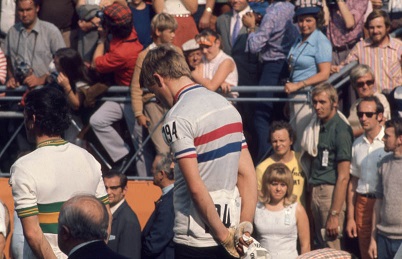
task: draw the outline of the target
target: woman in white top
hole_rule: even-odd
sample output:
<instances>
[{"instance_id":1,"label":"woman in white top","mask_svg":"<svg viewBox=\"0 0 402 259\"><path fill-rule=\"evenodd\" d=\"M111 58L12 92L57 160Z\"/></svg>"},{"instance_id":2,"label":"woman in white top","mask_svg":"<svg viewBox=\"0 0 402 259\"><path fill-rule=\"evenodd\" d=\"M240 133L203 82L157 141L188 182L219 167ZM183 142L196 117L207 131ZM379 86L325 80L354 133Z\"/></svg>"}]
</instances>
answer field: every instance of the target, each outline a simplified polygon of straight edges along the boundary
<instances>
[{"instance_id":1,"label":"woman in white top","mask_svg":"<svg viewBox=\"0 0 402 259\"><path fill-rule=\"evenodd\" d=\"M309 221L305 210L302 205L296 202L296 197L293 193L293 179L292 174L288 167L282 163L274 163L267 168L263 176L261 190L262 195L260 201L257 205L256 212L254 218L255 232L256 238L260 243L263 248L267 249L272 259L280 259L285 258L290 259L298 257L297 246L297 236L299 238L302 254L310 251L310 242Z\"/></svg>"},{"instance_id":2,"label":"woman in white top","mask_svg":"<svg viewBox=\"0 0 402 259\"><path fill-rule=\"evenodd\" d=\"M219 34L209 29L206 29L196 36L196 40L203 54L202 62L192 72L192 76L195 81L212 91L217 91L220 87L224 94L228 94L231 90L231 86L237 86L238 80L238 74L235 62L234 62L233 58L226 54L221 49L221 40ZM237 93L235 94L233 92L229 95L237 98Z\"/></svg>"}]
</instances>

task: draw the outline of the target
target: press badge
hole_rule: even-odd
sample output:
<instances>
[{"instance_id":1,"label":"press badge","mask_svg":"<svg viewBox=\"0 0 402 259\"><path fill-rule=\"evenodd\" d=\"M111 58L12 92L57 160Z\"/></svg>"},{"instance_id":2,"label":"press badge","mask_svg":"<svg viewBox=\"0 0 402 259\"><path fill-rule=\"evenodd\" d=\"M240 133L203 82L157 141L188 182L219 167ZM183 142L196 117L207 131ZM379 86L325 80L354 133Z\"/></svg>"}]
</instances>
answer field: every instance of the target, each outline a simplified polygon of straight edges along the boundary
<instances>
[{"instance_id":1,"label":"press badge","mask_svg":"<svg viewBox=\"0 0 402 259\"><path fill-rule=\"evenodd\" d=\"M329 153L327 149L326 148L323 152L322 161L322 165L323 167L327 167L328 165L328 161Z\"/></svg>"},{"instance_id":2,"label":"press badge","mask_svg":"<svg viewBox=\"0 0 402 259\"><path fill-rule=\"evenodd\" d=\"M286 209L285 214L285 219L284 224L286 225L290 225L290 210L288 209Z\"/></svg>"}]
</instances>

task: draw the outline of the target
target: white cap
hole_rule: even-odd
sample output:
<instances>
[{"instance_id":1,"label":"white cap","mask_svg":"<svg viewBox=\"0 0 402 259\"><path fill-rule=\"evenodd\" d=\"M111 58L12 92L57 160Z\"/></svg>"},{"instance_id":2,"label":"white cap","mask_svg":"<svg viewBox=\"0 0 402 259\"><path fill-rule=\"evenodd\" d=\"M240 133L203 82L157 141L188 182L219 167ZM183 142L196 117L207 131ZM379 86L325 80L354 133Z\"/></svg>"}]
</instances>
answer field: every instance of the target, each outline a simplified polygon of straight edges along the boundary
<instances>
[{"instance_id":1,"label":"white cap","mask_svg":"<svg viewBox=\"0 0 402 259\"><path fill-rule=\"evenodd\" d=\"M192 39L186 42L182 45L182 49L184 52L189 51L196 50L200 48L199 44L197 43L195 39Z\"/></svg>"}]
</instances>

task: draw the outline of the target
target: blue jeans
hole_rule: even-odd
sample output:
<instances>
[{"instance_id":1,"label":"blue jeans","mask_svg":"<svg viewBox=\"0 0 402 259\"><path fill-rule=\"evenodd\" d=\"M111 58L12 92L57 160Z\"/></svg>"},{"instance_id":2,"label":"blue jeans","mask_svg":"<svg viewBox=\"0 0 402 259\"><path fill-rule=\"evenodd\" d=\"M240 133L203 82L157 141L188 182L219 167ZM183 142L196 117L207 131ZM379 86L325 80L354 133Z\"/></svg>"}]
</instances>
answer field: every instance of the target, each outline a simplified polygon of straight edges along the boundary
<instances>
[{"instance_id":1,"label":"blue jeans","mask_svg":"<svg viewBox=\"0 0 402 259\"><path fill-rule=\"evenodd\" d=\"M257 162L264 158L271 146L269 139L270 125L273 119L279 119L283 111L283 105L279 105L282 103L275 103L275 109L273 102L257 102L255 110L254 125L256 130L258 147ZM287 68L285 60L278 60L276 61L265 61L263 64L259 85L264 86L278 86L280 83L280 79L286 75ZM257 92L257 97L278 97L278 95L271 92Z\"/></svg>"},{"instance_id":2,"label":"blue jeans","mask_svg":"<svg viewBox=\"0 0 402 259\"><path fill-rule=\"evenodd\" d=\"M378 258L385 259L390 259L394 258L395 255L399 248L402 243L402 239L390 239L380 234L377 234L377 254Z\"/></svg>"}]
</instances>

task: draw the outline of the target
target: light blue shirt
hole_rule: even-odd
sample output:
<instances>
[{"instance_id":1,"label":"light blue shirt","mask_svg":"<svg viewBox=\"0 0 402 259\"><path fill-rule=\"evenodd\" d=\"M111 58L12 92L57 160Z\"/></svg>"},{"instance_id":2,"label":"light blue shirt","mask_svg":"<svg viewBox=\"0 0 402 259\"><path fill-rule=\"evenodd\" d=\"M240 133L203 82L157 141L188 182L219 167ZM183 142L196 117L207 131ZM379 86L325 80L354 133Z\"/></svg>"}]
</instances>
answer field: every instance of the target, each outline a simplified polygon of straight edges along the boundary
<instances>
[{"instance_id":1,"label":"light blue shirt","mask_svg":"<svg viewBox=\"0 0 402 259\"><path fill-rule=\"evenodd\" d=\"M305 80L318 73L318 64L332 61L332 46L330 42L326 36L322 32L317 29L313 32L305 42L301 44L302 38L303 37L299 36L296 41L293 45L289 53L288 57L288 61L292 68L293 74L291 70L291 82L299 82Z\"/></svg>"}]
</instances>

